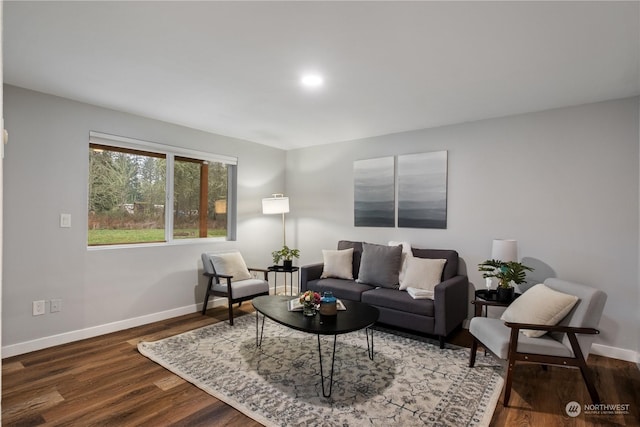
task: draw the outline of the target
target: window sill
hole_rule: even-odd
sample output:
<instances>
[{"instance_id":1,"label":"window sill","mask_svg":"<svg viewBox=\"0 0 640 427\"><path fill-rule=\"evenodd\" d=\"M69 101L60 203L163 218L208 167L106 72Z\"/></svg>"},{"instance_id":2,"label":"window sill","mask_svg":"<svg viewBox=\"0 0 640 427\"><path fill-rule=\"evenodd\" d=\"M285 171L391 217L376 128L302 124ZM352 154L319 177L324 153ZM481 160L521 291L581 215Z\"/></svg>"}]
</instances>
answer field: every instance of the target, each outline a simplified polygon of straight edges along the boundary
<instances>
[{"instance_id":1,"label":"window sill","mask_svg":"<svg viewBox=\"0 0 640 427\"><path fill-rule=\"evenodd\" d=\"M183 239L178 239L166 242L141 243L129 244L98 245L94 246L87 246L87 251L91 252L94 251L113 250L122 249L143 248L160 247L172 246L189 245L219 242L224 242L229 241L224 237L213 237L209 238Z\"/></svg>"}]
</instances>

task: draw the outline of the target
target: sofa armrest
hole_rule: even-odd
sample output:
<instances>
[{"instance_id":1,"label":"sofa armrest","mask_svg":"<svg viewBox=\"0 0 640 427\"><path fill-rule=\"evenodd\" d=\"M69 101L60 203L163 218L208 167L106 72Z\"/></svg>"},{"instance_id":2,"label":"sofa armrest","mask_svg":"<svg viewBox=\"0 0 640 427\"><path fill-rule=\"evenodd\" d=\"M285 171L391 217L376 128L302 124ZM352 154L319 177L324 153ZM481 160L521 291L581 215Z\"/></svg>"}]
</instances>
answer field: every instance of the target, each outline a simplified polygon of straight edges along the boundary
<instances>
[{"instance_id":1,"label":"sofa armrest","mask_svg":"<svg viewBox=\"0 0 640 427\"><path fill-rule=\"evenodd\" d=\"M434 330L435 334L442 336L446 336L467 318L468 310L468 291L469 285L468 276L458 275L435 286L434 298L435 322Z\"/></svg>"},{"instance_id":2,"label":"sofa armrest","mask_svg":"<svg viewBox=\"0 0 640 427\"><path fill-rule=\"evenodd\" d=\"M303 266L300 269L300 291L303 292L307 290L307 284L309 281L316 280L320 278L322 273L324 264L322 263L316 263Z\"/></svg>"}]
</instances>

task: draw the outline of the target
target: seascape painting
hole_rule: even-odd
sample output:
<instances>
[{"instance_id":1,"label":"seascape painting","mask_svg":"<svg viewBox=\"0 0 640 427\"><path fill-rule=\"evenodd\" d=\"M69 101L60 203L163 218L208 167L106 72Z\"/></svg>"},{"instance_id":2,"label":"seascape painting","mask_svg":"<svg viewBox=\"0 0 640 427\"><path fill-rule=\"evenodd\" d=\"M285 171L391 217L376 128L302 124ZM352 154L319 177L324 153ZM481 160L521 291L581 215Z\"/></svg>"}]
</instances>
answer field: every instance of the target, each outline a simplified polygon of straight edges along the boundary
<instances>
[{"instance_id":1,"label":"seascape painting","mask_svg":"<svg viewBox=\"0 0 640 427\"><path fill-rule=\"evenodd\" d=\"M374 159L360 160L354 162L354 220L355 226L381 227L395 227L395 174L393 157L386 157Z\"/></svg>"},{"instance_id":2,"label":"seascape painting","mask_svg":"<svg viewBox=\"0 0 640 427\"><path fill-rule=\"evenodd\" d=\"M433 152L398 156L398 227L413 228L427 228L446 229L447 225L447 151Z\"/></svg>"}]
</instances>

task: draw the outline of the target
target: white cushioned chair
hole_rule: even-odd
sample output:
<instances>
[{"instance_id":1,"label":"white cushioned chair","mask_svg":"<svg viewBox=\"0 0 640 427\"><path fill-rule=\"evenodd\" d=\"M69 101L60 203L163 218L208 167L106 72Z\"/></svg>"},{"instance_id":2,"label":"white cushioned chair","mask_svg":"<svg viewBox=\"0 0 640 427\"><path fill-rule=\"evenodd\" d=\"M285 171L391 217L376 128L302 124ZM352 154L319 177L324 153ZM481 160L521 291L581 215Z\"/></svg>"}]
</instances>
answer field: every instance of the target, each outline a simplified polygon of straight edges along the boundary
<instances>
[{"instance_id":1,"label":"white cushioned chair","mask_svg":"<svg viewBox=\"0 0 640 427\"><path fill-rule=\"evenodd\" d=\"M228 301L229 324L233 326L233 304L252 299L257 296L269 294L268 269L248 268L238 250L228 252L206 253L201 254L204 271L203 275L209 278L202 310L202 315L206 313L209 298L213 296L226 297ZM250 271L263 273L263 278L254 277Z\"/></svg>"},{"instance_id":2,"label":"white cushioned chair","mask_svg":"<svg viewBox=\"0 0 640 427\"><path fill-rule=\"evenodd\" d=\"M577 302L565 317L556 325L546 325L506 322L500 319L481 317L475 317L471 320L469 330L474 338L470 354L469 366L473 368L479 343L496 356L508 361L508 365L505 385L504 406L508 406L511 391L513 370L516 361L521 361L545 365L555 365L579 368L593 402L601 403L586 363L595 335L599 333L597 329L607 297L603 291L583 285L558 279L551 278L544 281L544 285L553 290L578 297ZM526 336L521 330L545 331L544 335L537 337ZM549 301L540 301L543 308Z\"/></svg>"}]
</instances>

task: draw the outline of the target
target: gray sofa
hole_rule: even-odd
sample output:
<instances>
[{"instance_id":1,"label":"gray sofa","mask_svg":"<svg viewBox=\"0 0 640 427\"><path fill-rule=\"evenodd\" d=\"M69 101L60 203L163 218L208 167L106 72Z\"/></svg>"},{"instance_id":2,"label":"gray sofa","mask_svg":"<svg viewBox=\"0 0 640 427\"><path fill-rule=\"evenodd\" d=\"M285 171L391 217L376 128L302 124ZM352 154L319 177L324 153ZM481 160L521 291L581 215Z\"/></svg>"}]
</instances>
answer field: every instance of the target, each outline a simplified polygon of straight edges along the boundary
<instances>
[{"instance_id":1,"label":"gray sofa","mask_svg":"<svg viewBox=\"0 0 640 427\"><path fill-rule=\"evenodd\" d=\"M413 256L419 258L446 259L440 283L434 288L434 299L414 299L405 291L384 287L379 287L357 282L364 242L339 241L338 250L353 248L353 280L330 278L321 278L323 270L323 263L302 266L300 271L301 291L312 290L320 293L330 291L338 298L369 303L380 310L379 323L403 328L419 332L438 336L441 348L443 348L446 337L466 320L468 309L468 289L469 285L467 276L458 274L458 253L453 250L424 249L412 248Z\"/></svg>"}]
</instances>

